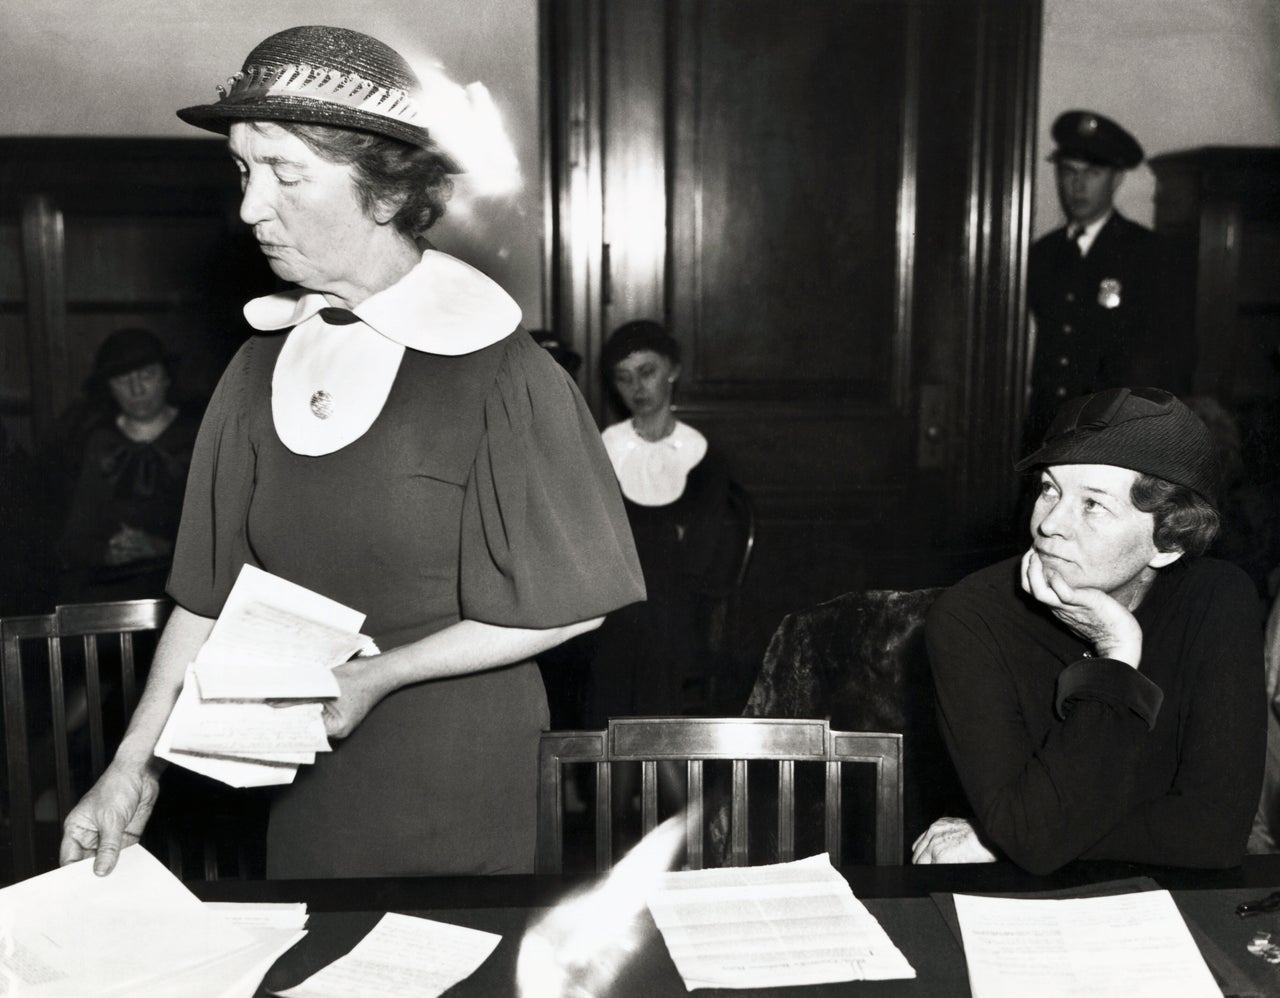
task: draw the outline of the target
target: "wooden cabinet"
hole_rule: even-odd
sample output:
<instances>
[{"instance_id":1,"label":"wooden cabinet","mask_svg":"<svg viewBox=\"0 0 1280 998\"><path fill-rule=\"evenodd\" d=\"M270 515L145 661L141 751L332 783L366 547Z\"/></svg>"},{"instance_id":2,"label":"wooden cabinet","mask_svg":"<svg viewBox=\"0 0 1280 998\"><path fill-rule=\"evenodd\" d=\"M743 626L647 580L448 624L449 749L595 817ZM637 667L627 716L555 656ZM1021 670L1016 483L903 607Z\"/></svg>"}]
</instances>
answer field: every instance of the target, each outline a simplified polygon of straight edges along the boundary
<instances>
[{"instance_id":1,"label":"wooden cabinet","mask_svg":"<svg viewBox=\"0 0 1280 998\"><path fill-rule=\"evenodd\" d=\"M1184 297L1183 307L1193 312L1198 352L1193 387L1196 394L1211 395L1239 417L1253 478L1280 479L1280 299L1280 148L1214 146L1156 155L1149 162L1157 178L1155 228L1173 241L1180 271L1169 292Z\"/></svg>"}]
</instances>

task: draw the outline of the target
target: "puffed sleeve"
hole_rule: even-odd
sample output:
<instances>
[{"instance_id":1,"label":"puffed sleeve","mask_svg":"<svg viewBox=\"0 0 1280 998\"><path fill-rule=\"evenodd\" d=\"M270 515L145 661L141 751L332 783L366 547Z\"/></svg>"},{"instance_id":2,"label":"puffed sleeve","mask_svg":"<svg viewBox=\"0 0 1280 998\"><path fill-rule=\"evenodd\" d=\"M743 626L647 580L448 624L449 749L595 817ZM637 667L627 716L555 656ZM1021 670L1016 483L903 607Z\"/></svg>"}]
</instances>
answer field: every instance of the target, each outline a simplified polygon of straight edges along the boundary
<instances>
[{"instance_id":1,"label":"puffed sleeve","mask_svg":"<svg viewBox=\"0 0 1280 998\"><path fill-rule=\"evenodd\" d=\"M244 343L223 375L206 410L194 448L167 591L178 604L197 615L216 618L243 564L254 561L248 548L245 525L254 476L254 451L248 430L250 396L254 390L255 350L259 344L256 338Z\"/></svg>"},{"instance_id":2,"label":"puffed sleeve","mask_svg":"<svg viewBox=\"0 0 1280 998\"><path fill-rule=\"evenodd\" d=\"M485 434L474 461L465 496L460 549L460 597L462 617L505 626L548 628L594 618L645 598L643 578L616 479L593 420L573 381L529 336L513 337L485 403Z\"/></svg>"}]
</instances>

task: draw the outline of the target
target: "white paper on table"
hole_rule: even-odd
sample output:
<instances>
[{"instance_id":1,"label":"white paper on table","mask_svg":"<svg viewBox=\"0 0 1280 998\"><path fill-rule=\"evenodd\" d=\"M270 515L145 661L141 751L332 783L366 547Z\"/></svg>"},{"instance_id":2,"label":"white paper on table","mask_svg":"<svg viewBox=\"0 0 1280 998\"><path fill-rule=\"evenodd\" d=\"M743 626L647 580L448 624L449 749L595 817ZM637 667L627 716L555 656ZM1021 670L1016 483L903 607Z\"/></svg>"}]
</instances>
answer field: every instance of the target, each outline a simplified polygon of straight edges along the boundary
<instances>
[{"instance_id":1,"label":"white paper on table","mask_svg":"<svg viewBox=\"0 0 1280 998\"><path fill-rule=\"evenodd\" d=\"M322 704L310 703L282 706L260 703L195 701L187 704L180 718L180 724L171 733L169 747L176 751L198 754L225 755L253 759L265 754L318 752L331 751L324 724Z\"/></svg>"},{"instance_id":2,"label":"white paper on table","mask_svg":"<svg viewBox=\"0 0 1280 998\"><path fill-rule=\"evenodd\" d=\"M254 935L210 911L141 845L122 849L115 870L107 877L95 877L91 857L0 890L0 990L7 994L57 998L82 998L86 995L137 995L166 977L216 965L233 954L246 952L256 944Z\"/></svg>"},{"instance_id":3,"label":"white paper on table","mask_svg":"<svg viewBox=\"0 0 1280 998\"><path fill-rule=\"evenodd\" d=\"M303 929L255 927L246 929L256 940L249 948L231 953L216 961L173 975L129 992L129 998L253 998L267 972L279 957L307 935Z\"/></svg>"},{"instance_id":4,"label":"white paper on table","mask_svg":"<svg viewBox=\"0 0 1280 998\"><path fill-rule=\"evenodd\" d=\"M648 900L649 908L688 990L703 987L753 988L861 980L915 978L915 972L876 920L853 895L846 881L831 865L826 853L794 862L758 867L716 869L665 873Z\"/></svg>"},{"instance_id":5,"label":"white paper on table","mask_svg":"<svg viewBox=\"0 0 1280 998\"><path fill-rule=\"evenodd\" d=\"M1020 998L1031 993L1040 998L1108 998L1163 998L1175 994L1182 998L1221 998L1221 992L1168 891L1145 891L1114 896L1076 899L1015 899L954 895L973 998Z\"/></svg>"},{"instance_id":6,"label":"white paper on table","mask_svg":"<svg viewBox=\"0 0 1280 998\"><path fill-rule=\"evenodd\" d=\"M300 929L305 927L309 918L306 902L224 902L204 901L204 907L216 913L231 923L245 928Z\"/></svg>"},{"instance_id":7,"label":"white paper on table","mask_svg":"<svg viewBox=\"0 0 1280 998\"><path fill-rule=\"evenodd\" d=\"M171 748L174 732L182 727L185 714L199 707L199 699L192 673L188 670L183 687L157 742L154 753L158 757L234 787L245 788L289 784L296 777L297 765L289 763L277 763L220 758L176 751Z\"/></svg>"},{"instance_id":8,"label":"white paper on table","mask_svg":"<svg viewBox=\"0 0 1280 998\"><path fill-rule=\"evenodd\" d=\"M469 976L486 960L502 937L495 934L416 917L387 913L349 953L325 967L297 986L276 993L286 998L434 998Z\"/></svg>"}]
</instances>

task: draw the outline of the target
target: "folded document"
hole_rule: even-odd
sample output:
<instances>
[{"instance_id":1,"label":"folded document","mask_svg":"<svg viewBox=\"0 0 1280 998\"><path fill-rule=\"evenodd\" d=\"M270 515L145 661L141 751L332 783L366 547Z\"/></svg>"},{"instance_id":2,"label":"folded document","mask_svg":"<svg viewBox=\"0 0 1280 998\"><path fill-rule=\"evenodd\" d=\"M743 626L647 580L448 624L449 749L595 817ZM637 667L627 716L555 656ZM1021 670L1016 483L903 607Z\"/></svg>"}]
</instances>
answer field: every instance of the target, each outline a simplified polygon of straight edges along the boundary
<instances>
[{"instance_id":1,"label":"folded document","mask_svg":"<svg viewBox=\"0 0 1280 998\"><path fill-rule=\"evenodd\" d=\"M355 655L377 651L371 640L360 633L364 615L335 601L247 564L242 570L210 634L187 673L182 690L158 742L156 755L236 787L291 783L298 765L314 763L315 753L331 750L324 726L322 700L338 696L339 688L331 669Z\"/></svg>"}]
</instances>

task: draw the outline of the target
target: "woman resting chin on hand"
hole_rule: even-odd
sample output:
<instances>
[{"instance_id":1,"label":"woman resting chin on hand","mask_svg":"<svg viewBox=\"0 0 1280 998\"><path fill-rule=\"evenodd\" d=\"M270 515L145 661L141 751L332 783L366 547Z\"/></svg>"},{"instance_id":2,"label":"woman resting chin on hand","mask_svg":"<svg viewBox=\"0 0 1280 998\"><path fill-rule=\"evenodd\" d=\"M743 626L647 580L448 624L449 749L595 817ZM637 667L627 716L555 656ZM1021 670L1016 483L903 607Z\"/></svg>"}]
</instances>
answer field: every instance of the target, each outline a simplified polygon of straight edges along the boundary
<instances>
[{"instance_id":1,"label":"woman resting chin on hand","mask_svg":"<svg viewBox=\"0 0 1280 998\"><path fill-rule=\"evenodd\" d=\"M1203 867L1228 867L1240 862L1257 802L1265 742L1265 702L1258 599L1249 578L1236 567L1201 556L1218 530L1216 460L1208 429L1178 398L1157 389L1127 388L1095 393L1064 404L1040 448L1017 466L1038 476L1038 494L1031 519L1032 544L1026 554L971 575L938 598L925 625L941 727L974 815L940 819L915 843L913 862L985 862L1002 856L1035 873L1049 872L1078 857Z\"/></svg>"}]
</instances>

